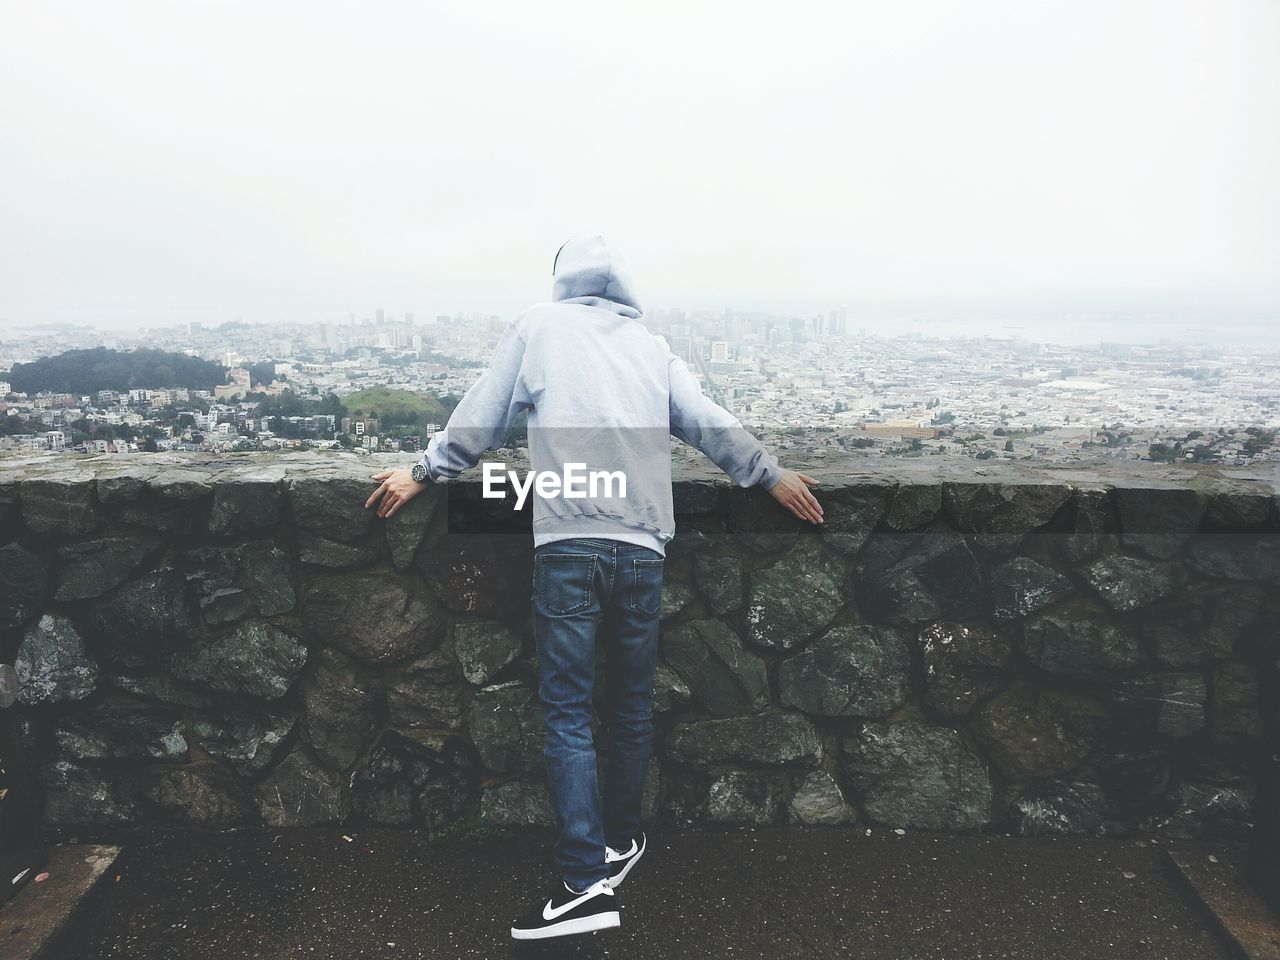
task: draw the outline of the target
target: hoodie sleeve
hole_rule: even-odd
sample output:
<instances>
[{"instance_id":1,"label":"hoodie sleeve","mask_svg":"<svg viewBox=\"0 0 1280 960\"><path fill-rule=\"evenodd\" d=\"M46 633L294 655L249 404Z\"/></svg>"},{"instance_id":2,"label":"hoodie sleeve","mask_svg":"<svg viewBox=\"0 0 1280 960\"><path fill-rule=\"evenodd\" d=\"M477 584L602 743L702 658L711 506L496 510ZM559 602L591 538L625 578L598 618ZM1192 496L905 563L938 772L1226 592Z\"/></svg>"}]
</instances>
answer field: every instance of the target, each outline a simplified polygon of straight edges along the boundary
<instances>
[{"instance_id":1,"label":"hoodie sleeve","mask_svg":"<svg viewBox=\"0 0 1280 960\"><path fill-rule=\"evenodd\" d=\"M522 378L525 341L513 322L502 332L489 366L466 393L450 417L447 426L432 437L421 459L432 478L454 479L464 470L475 466L484 452L501 445L517 414L533 405Z\"/></svg>"},{"instance_id":2,"label":"hoodie sleeve","mask_svg":"<svg viewBox=\"0 0 1280 960\"><path fill-rule=\"evenodd\" d=\"M703 394L700 384L681 359L670 352L668 347L670 433L679 439L701 450L740 486L762 485L767 491L777 484L783 473L775 457L728 411Z\"/></svg>"}]
</instances>

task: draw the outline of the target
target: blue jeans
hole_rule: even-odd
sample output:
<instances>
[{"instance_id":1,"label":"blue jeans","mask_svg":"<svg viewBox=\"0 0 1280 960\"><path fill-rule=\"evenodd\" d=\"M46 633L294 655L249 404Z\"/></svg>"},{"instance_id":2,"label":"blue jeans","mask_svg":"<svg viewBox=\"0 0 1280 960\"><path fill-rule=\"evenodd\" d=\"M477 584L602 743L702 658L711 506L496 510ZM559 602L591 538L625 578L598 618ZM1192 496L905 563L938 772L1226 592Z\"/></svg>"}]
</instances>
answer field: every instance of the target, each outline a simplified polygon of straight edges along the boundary
<instances>
[{"instance_id":1,"label":"blue jeans","mask_svg":"<svg viewBox=\"0 0 1280 960\"><path fill-rule=\"evenodd\" d=\"M642 798L652 741L652 684L656 664L663 581L663 556L648 548L616 540L583 538L553 541L534 550L533 604L540 699L545 723L545 757L548 789L559 832L554 849L554 866L573 889L580 890L608 876L604 846L626 849L639 830ZM599 786L592 720L597 637L604 641L606 662L605 710L598 711L607 729L603 798Z\"/></svg>"}]
</instances>

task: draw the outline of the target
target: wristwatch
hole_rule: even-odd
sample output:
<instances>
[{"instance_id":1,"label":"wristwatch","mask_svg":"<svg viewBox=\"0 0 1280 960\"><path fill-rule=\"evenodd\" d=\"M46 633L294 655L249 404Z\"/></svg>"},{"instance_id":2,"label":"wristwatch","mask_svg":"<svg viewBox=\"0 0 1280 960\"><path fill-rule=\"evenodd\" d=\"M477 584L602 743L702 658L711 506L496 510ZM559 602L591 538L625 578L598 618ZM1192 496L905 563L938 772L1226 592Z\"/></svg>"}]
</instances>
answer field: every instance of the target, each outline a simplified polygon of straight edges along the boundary
<instances>
[{"instance_id":1,"label":"wristwatch","mask_svg":"<svg viewBox=\"0 0 1280 960\"><path fill-rule=\"evenodd\" d=\"M411 472L412 479L419 483L425 483L431 478L425 464L420 461L413 465Z\"/></svg>"}]
</instances>

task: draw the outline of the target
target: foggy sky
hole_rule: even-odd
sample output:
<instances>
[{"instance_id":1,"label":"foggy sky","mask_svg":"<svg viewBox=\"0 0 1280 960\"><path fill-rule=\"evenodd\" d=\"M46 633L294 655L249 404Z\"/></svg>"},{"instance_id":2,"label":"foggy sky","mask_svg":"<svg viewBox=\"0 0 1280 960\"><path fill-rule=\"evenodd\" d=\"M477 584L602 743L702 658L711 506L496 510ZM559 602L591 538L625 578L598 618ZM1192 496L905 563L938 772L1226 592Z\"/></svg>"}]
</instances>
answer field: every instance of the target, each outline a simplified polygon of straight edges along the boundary
<instances>
[{"instance_id":1,"label":"foggy sky","mask_svg":"<svg viewBox=\"0 0 1280 960\"><path fill-rule=\"evenodd\" d=\"M637 3L622 11L598 0L545 3L85 2L0 1L0 320L141 323L190 320L334 319L413 309L419 317L460 310L510 313L549 295L553 253L571 233L602 232L627 255L645 306L820 309L847 303L852 311L1177 311L1274 320L1280 308L1280 6L1272 0L1073 0L1069 2Z\"/></svg>"}]
</instances>

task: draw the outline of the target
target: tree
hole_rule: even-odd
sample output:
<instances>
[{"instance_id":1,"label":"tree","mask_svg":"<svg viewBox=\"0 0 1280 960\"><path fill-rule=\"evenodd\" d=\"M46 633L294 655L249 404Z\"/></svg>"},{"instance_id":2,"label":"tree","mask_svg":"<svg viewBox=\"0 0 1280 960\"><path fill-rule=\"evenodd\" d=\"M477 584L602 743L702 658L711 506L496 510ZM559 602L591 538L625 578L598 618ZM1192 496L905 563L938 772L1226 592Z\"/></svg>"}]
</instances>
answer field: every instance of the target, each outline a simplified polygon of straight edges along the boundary
<instances>
[{"instance_id":1,"label":"tree","mask_svg":"<svg viewBox=\"0 0 1280 960\"><path fill-rule=\"evenodd\" d=\"M226 369L219 364L182 354L146 348L129 351L119 351L102 347L87 349L76 349L28 363L15 365L8 376L12 389L19 392L36 393L41 391L79 393L92 393L106 389L123 391L134 388L158 388L181 387L209 389L225 381Z\"/></svg>"},{"instance_id":2,"label":"tree","mask_svg":"<svg viewBox=\"0 0 1280 960\"><path fill-rule=\"evenodd\" d=\"M268 360L248 365L251 386L258 385L269 385L275 378L274 370L275 366L275 360Z\"/></svg>"},{"instance_id":3,"label":"tree","mask_svg":"<svg viewBox=\"0 0 1280 960\"><path fill-rule=\"evenodd\" d=\"M1004 446L1004 450L1007 452L1013 452L1014 448L1013 439L1007 439Z\"/></svg>"}]
</instances>

